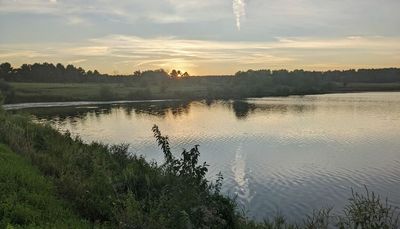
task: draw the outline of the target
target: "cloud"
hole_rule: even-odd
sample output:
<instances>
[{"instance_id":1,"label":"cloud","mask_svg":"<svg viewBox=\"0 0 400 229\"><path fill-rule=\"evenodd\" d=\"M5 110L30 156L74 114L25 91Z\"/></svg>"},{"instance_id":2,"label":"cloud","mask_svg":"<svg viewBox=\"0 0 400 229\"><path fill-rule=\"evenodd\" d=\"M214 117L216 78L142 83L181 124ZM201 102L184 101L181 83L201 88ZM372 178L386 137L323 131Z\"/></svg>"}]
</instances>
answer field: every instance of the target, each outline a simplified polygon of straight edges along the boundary
<instances>
[{"instance_id":1,"label":"cloud","mask_svg":"<svg viewBox=\"0 0 400 229\"><path fill-rule=\"evenodd\" d=\"M90 26L93 24L91 23L86 19L82 17L78 16L70 16L68 17L67 18L67 24L70 25L77 25L86 26Z\"/></svg>"},{"instance_id":2,"label":"cloud","mask_svg":"<svg viewBox=\"0 0 400 229\"><path fill-rule=\"evenodd\" d=\"M149 69L164 68L169 69L178 67L196 74L220 74L233 73L238 70L252 68L256 69L265 68L270 68L274 69L287 68L291 69L302 68L313 70L342 69L364 67L388 67L399 66L400 46L400 37L384 37L376 36L370 37L352 36L333 39L319 38L309 38L283 37L267 42L250 42L216 41L181 39L174 37L164 37L144 38L135 36L117 35L110 35L84 41L86 42L34 45L27 45L7 44L0 45L0 62L9 61L20 64L33 61L44 62L53 62L57 61L65 63L74 60L83 60L76 62L85 67L111 73L117 70L122 73L129 73L136 69Z\"/></svg>"},{"instance_id":3,"label":"cloud","mask_svg":"<svg viewBox=\"0 0 400 229\"><path fill-rule=\"evenodd\" d=\"M245 0L233 0L233 13L235 14L236 20L236 25L238 30L242 29L241 28L241 21L242 17L244 17L246 13L245 10Z\"/></svg>"},{"instance_id":4,"label":"cloud","mask_svg":"<svg viewBox=\"0 0 400 229\"><path fill-rule=\"evenodd\" d=\"M41 52L37 50L4 50L0 49L1 50L3 50L0 53L0 60L4 60L5 61L8 59L12 59L24 57L27 58L47 58L52 56L51 54L43 52Z\"/></svg>"},{"instance_id":5,"label":"cloud","mask_svg":"<svg viewBox=\"0 0 400 229\"><path fill-rule=\"evenodd\" d=\"M9 28L8 35L3 35L0 40L18 40L29 40L28 32L32 26L43 26L41 32L45 38L56 37L60 41L73 40L70 34L75 32L84 39L96 36L117 33L146 37L161 36L175 36L186 39L230 40L243 41L266 41L278 36L287 37L342 37L351 35L370 36L378 35L387 36L400 36L400 30L396 29L400 21L400 14L396 13L400 6L400 0L387 0L383 3L376 0L340 0L336 1L326 0L221 0L120 0L116 1L94 0L81 1L77 0L60 0L56 1L46 0L0 0L0 26ZM30 31L35 36L39 36L37 31ZM43 25L47 18L49 26ZM70 28L64 30L65 24ZM51 34L62 34L57 37Z\"/></svg>"},{"instance_id":6,"label":"cloud","mask_svg":"<svg viewBox=\"0 0 400 229\"><path fill-rule=\"evenodd\" d=\"M87 59L77 59L75 60L71 60L67 62L70 64L77 64L82 63L87 61Z\"/></svg>"},{"instance_id":7,"label":"cloud","mask_svg":"<svg viewBox=\"0 0 400 229\"><path fill-rule=\"evenodd\" d=\"M145 17L147 18L154 22L162 24L175 23L184 22L186 19L183 17L178 15L172 14L154 13L152 13Z\"/></svg>"}]
</instances>

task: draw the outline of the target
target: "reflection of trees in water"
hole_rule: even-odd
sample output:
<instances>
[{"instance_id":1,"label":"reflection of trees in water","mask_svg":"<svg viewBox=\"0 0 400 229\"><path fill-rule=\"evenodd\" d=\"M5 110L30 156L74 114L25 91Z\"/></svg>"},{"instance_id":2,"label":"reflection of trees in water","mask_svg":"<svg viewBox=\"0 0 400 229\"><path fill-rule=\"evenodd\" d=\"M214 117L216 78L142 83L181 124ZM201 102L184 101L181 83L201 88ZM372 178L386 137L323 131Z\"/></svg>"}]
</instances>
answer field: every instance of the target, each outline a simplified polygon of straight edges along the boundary
<instances>
[{"instance_id":1,"label":"reflection of trees in water","mask_svg":"<svg viewBox=\"0 0 400 229\"><path fill-rule=\"evenodd\" d=\"M171 114L174 117L178 117L190 114L191 104L193 103L197 103L207 107L220 106L225 107L233 112L237 118L242 120L252 115L262 113L279 113L283 114L288 113L300 113L309 111L315 109L315 105L311 104L298 104L269 102L262 101L262 103L240 100L231 101L221 100L204 100L200 101L179 101L157 102L147 102L120 104L109 104L75 107L63 107L35 108L27 109L16 112L21 112L33 114L38 120L53 120L59 122L67 121L73 123L78 120L84 122L87 118L94 117L99 118L103 115L107 115L120 110L124 112L130 118L133 114L143 116L153 116L161 118L164 118Z\"/></svg>"},{"instance_id":2,"label":"reflection of trees in water","mask_svg":"<svg viewBox=\"0 0 400 229\"><path fill-rule=\"evenodd\" d=\"M262 104L264 105L257 106L257 110L264 111L262 112L266 112L283 113L281 114L290 113L301 113L308 112L315 109L315 105L307 104Z\"/></svg>"},{"instance_id":3,"label":"reflection of trees in water","mask_svg":"<svg viewBox=\"0 0 400 229\"><path fill-rule=\"evenodd\" d=\"M245 119L253 114L260 113L270 114L275 113L279 113L283 114L290 113L299 113L308 112L315 109L315 105L309 104L284 104L262 103L254 103L241 100L233 101L230 107L233 111L235 115L238 119Z\"/></svg>"},{"instance_id":4,"label":"reflection of trees in water","mask_svg":"<svg viewBox=\"0 0 400 229\"><path fill-rule=\"evenodd\" d=\"M75 122L75 120L85 120L89 117L96 117L98 118L102 115L107 115L112 113L119 109L123 110L127 116L132 116L132 114L140 115L155 116L165 118L169 113L176 117L190 113L190 102L181 102L159 102L155 103L147 102L141 103L119 104L96 105L81 107L60 107L38 108L25 109L17 112L29 113L34 115L39 120L56 120L59 122L69 121L70 122Z\"/></svg>"},{"instance_id":5,"label":"reflection of trees in water","mask_svg":"<svg viewBox=\"0 0 400 229\"><path fill-rule=\"evenodd\" d=\"M134 104L131 106L125 107L125 109L130 109L130 113L133 109L136 114L141 115L146 115L155 116L159 117L164 118L170 113L175 117L178 117L182 115L187 115L190 111L190 102L184 101L186 102L178 101L174 102L170 102L150 103L142 103Z\"/></svg>"},{"instance_id":6,"label":"reflection of trees in water","mask_svg":"<svg viewBox=\"0 0 400 229\"><path fill-rule=\"evenodd\" d=\"M94 107L60 107L38 108L30 108L22 110L16 112L20 112L32 114L38 119L46 120L55 119L61 121L65 121L65 120L74 118L83 120L87 117L88 113L91 113L97 116L104 113L108 113L111 111L103 111L106 109L101 108L98 106Z\"/></svg>"},{"instance_id":7,"label":"reflection of trees in water","mask_svg":"<svg viewBox=\"0 0 400 229\"><path fill-rule=\"evenodd\" d=\"M232 109L238 119L244 119L257 108L256 107L254 104L248 103L244 101L233 101L232 105Z\"/></svg>"}]
</instances>

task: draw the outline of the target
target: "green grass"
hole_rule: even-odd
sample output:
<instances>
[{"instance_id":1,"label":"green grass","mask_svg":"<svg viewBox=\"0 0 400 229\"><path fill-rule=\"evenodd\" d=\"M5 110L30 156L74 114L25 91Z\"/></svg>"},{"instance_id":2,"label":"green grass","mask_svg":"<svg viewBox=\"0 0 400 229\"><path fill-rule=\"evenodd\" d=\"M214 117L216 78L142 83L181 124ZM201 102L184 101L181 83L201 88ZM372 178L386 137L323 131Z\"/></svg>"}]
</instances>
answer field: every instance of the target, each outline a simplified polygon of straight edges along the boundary
<instances>
[{"instance_id":1,"label":"green grass","mask_svg":"<svg viewBox=\"0 0 400 229\"><path fill-rule=\"evenodd\" d=\"M366 195L354 193L341 215L331 215L329 210L317 211L297 224L287 223L284 217L272 217L261 223L247 219L245 215L236 211L235 200L220 194L222 179L212 183L205 178L207 166L197 162L200 154L196 146L189 151L185 150L180 158L176 158L170 150L168 138L162 135L156 126L153 129L154 135L165 156L165 163L158 165L147 161L142 157L129 154L127 145L109 146L97 143L85 144L78 138L71 138L70 133L62 134L48 126L44 126L34 123L26 116L9 114L0 109L0 163L0 228L85 228L89 227L116 228L235 228L243 229L252 228L274 229L295 228L326 229L330 228L351 229L355 228L376 229L381 228L394 229L399 228L399 209L393 208L377 196L367 191Z\"/></svg>"},{"instance_id":2,"label":"green grass","mask_svg":"<svg viewBox=\"0 0 400 229\"><path fill-rule=\"evenodd\" d=\"M142 86L138 85L134 86L117 83L67 83L63 84L57 83L10 83L15 91L14 102L38 102L61 101L90 101L113 100L147 99L161 99L176 98L176 90L180 91L182 93L186 93L195 91L194 87L181 87L178 89L161 89L162 86L158 85ZM103 92L107 90L107 94Z\"/></svg>"},{"instance_id":3,"label":"green grass","mask_svg":"<svg viewBox=\"0 0 400 229\"><path fill-rule=\"evenodd\" d=\"M15 100L18 102L30 102L53 101L71 101L94 100L99 100L101 84L79 83L16 83L10 83L15 90ZM120 90L117 90L119 84L110 84L109 87L114 91L120 92Z\"/></svg>"},{"instance_id":4,"label":"green grass","mask_svg":"<svg viewBox=\"0 0 400 229\"><path fill-rule=\"evenodd\" d=\"M66 203L60 200L56 196L54 186L35 168L26 160L12 151L4 145L0 143L0 228L89 228L85 221L73 214L71 210L67 207Z\"/></svg>"},{"instance_id":5,"label":"green grass","mask_svg":"<svg viewBox=\"0 0 400 229\"><path fill-rule=\"evenodd\" d=\"M200 227L229 228L235 227L237 219L234 202L214 191L213 185L205 180L203 172L197 173L196 163L183 163L184 169L175 172L169 168L173 166L167 163L162 166L147 162L142 157L129 155L126 145L110 146L94 143L88 145L83 143L80 139L71 138L68 134L63 135L50 127L32 123L26 116L12 115L0 111L0 142L8 145L15 152L30 160L33 165L37 167L44 176L53 182L58 196L71 205L74 210L79 216L96 225L126 228L184 228L184 225L191 225L196 228ZM186 169L195 172L184 176ZM32 222L40 222L40 219L33 218ZM30 174L26 170L21 174Z\"/></svg>"},{"instance_id":6,"label":"green grass","mask_svg":"<svg viewBox=\"0 0 400 229\"><path fill-rule=\"evenodd\" d=\"M15 82L9 83L12 87L14 91L13 97L9 99L8 103L29 102L93 101L118 100L166 99L190 99L235 98L273 96L284 96L296 94L310 94L340 92L379 91L400 91L400 83L350 83L345 86L338 84L333 84L328 88L308 88L262 84L252 85L223 84L217 81L208 81L204 79L200 79L196 82L181 80L148 83L144 82L132 83L19 83Z\"/></svg>"}]
</instances>

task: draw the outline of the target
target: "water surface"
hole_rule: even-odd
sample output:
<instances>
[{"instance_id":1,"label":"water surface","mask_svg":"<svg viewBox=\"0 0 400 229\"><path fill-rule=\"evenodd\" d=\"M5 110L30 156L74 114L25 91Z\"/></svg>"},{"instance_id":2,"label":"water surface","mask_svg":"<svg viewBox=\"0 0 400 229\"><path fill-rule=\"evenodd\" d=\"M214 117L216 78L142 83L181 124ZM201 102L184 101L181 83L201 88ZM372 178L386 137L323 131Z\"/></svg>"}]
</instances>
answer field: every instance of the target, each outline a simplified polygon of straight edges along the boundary
<instances>
[{"instance_id":1,"label":"water surface","mask_svg":"<svg viewBox=\"0 0 400 229\"><path fill-rule=\"evenodd\" d=\"M190 102L170 101L100 104L72 104L68 107L60 107L32 108L22 110L31 113L39 122L47 122L61 131L69 131L87 141L99 141L112 144L123 143L130 143L132 153L145 155L147 159L162 162L163 155L157 147L151 131L152 124L157 124L164 135L169 135L174 150L178 155L183 148L189 148L196 144L200 145L201 159L209 163L209 179L213 179L220 170L224 176L223 192L231 196L237 196L238 203L249 216L260 219L280 212L292 220L299 220L316 209L323 207L333 207L336 211L340 210L351 195L351 188L362 191L365 185L371 190L389 198L391 204L400 206L400 93L365 93L318 95L298 97L249 99L237 101L196 101Z\"/></svg>"}]
</instances>

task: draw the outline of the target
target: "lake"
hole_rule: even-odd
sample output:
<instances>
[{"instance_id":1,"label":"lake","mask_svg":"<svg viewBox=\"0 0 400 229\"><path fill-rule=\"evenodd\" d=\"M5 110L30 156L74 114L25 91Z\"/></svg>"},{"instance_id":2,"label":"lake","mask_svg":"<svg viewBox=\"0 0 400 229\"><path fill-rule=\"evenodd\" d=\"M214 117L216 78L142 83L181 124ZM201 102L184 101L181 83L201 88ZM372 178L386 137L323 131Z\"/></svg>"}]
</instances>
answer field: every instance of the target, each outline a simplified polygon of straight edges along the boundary
<instances>
[{"instance_id":1,"label":"lake","mask_svg":"<svg viewBox=\"0 0 400 229\"><path fill-rule=\"evenodd\" d=\"M31 113L36 121L48 123L62 132L70 131L73 136L79 135L85 142L96 141L113 144L129 143L131 153L144 155L148 159L162 163L163 155L157 146L151 130L152 125L157 124L162 132L170 137L170 142L175 153L179 155L183 148L189 149L196 144L200 144L201 160L210 164L208 175L209 179L215 179L217 173L221 171L224 177L223 193L236 198L240 208L251 217L260 220L266 217L280 213L292 220L301 220L305 214L310 214L312 210L324 207L334 207L334 211L339 212L351 196L351 188L357 191L363 191L365 186L384 197L389 197L389 203L400 207L400 92L387 93L357 93L263 98L228 101L190 101L115 102L108 104L70 103L15 105L7 108L24 108L22 111Z\"/></svg>"}]
</instances>

